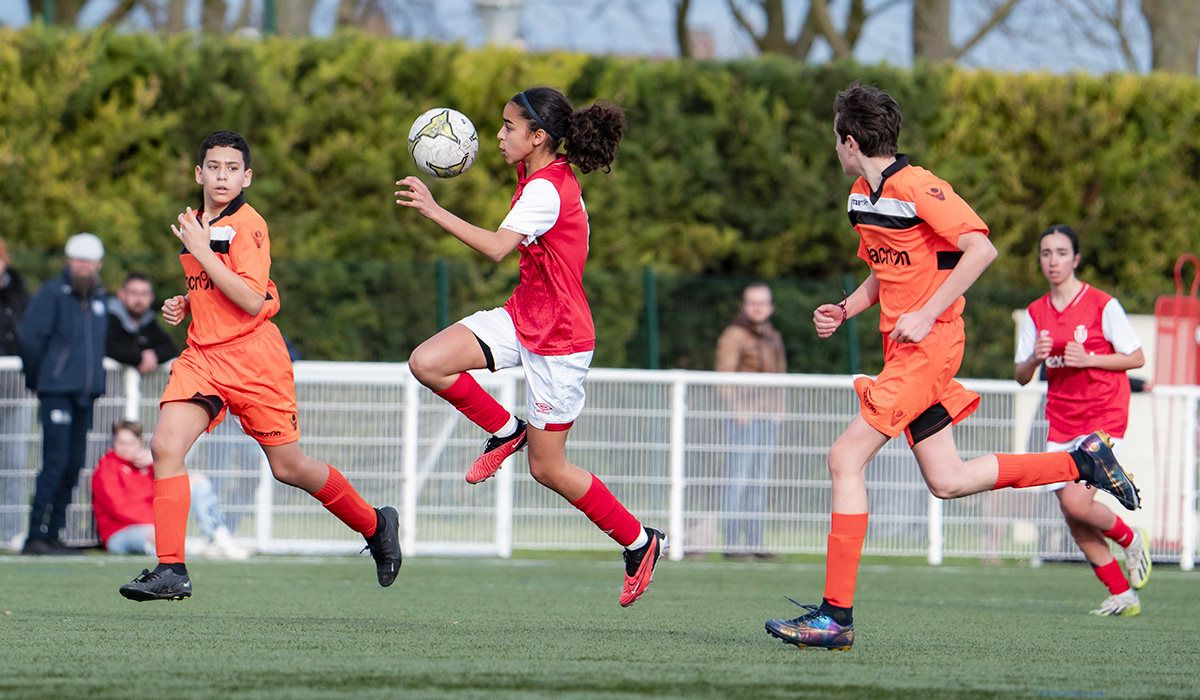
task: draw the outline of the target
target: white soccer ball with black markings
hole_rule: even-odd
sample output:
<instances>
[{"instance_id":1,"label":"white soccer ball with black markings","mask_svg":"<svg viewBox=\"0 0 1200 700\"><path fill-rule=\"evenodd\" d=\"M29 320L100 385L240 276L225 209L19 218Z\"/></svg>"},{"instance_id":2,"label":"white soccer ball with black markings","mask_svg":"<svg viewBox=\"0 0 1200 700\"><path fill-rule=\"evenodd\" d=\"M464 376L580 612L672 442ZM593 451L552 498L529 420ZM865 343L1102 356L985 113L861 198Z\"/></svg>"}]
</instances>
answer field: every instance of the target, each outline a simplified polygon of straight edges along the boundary
<instances>
[{"instance_id":1,"label":"white soccer ball with black markings","mask_svg":"<svg viewBox=\"0 0 1200 700\"><path fill-rule=\"evenodd\" d=\"M408 138L408 150L418 168L426 174L441 178L450 178L462 174L472 165L478 153L479 143L475 128L470 120L460 112L449 108L434 108L420 115L412 125Z\"/></svg>"}]
</instances>

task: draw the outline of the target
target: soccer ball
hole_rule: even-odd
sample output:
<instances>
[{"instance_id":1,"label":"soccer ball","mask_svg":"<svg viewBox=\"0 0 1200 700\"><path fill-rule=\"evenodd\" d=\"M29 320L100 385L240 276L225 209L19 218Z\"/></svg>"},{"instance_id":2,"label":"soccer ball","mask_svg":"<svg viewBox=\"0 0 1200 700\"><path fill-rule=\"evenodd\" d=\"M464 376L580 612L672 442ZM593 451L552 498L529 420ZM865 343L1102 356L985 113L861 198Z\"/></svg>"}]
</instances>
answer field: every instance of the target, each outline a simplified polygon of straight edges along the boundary
<instances>
[{"instance_id":1,"label":"soccer ball","mask_svg":"<svg viewBox=\"0 0 1200 700\"><path fill-rule=\"evenodd\" d=\"M477 133L471 121L460 112L447 108L434 108L420 115L412 125L408 138L408 150L418 168L424 173L441 178L450 178L461 174L471 166L477 156L479 145Z\"/></svg>"}]
</instances>

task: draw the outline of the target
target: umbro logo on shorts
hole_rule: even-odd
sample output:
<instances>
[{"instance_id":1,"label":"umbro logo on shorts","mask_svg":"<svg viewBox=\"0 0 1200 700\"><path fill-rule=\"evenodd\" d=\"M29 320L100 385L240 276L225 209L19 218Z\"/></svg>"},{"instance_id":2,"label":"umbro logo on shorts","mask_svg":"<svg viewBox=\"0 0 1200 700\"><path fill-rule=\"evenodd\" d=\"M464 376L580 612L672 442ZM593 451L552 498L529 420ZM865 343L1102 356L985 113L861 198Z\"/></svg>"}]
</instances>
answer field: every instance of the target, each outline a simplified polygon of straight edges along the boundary
<instances>
[{"instance_id":1,"label":"umbro logo on shorts","mask_svg":"<svg viewBox=\"0 0 1200 700\"><path fill-rule=\"evenodd\" d=\"M539 414L550 414L554 410L552 406L543 402L535 402L534 406Z\"/></svg>"}]
</instances>

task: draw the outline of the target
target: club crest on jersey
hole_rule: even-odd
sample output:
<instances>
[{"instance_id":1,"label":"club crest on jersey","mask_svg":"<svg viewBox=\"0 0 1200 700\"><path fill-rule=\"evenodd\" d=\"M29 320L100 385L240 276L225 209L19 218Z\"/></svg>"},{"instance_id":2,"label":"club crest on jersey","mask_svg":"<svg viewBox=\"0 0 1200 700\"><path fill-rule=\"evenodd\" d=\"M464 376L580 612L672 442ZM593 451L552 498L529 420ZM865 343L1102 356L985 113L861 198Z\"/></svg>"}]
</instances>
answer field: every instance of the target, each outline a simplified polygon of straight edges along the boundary
<instances>
[{"instance_id":1,"label":"club crest on jersey","mask_svg":"<svg viewBox=\"0 0 1200 700\"><path fill-rule=\"evenodd\" d=\"M1087 327L1081 324L1076 326L1074 330L1074 339L1077 343L1081 344L1085 343L1088 338L1088 332Z\"/></svg>"},{"instance_id":2,"label":"club crest on jersey","mask_svg":"<svg viewBox=\"0 0 1200 700\"><path fill-rule=\"evenodd\" d=\"M262 231L255 230L253 236L255 243L258 248L262 247L265 237Z\"/></svg>"},{"instance_id":3,"label":"club crest on jersey","mask_svg":"<svg viewBox=\"0 0 1200 700\"><path fill-rule=\"evenodd\" d=\"M945 196L940 189L936 187L933 187L926 193L942 202L945 200Z\"/></svg>"}]
</instances>

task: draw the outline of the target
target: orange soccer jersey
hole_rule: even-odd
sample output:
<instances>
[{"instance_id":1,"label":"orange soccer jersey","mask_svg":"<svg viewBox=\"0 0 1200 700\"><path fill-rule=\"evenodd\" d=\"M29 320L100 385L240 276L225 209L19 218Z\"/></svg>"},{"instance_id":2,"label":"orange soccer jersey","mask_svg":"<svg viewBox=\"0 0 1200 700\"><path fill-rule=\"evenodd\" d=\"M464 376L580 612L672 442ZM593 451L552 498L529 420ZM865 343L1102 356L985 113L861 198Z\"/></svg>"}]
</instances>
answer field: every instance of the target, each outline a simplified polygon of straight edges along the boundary
<instances>
[{"instance_id":1,"label":"orange soccer jersey","mask_svg":"<svg viewBox=\"0 0 1200 700\"><path fill-rule=\"evenodd\" d=\"M943 312L927 337L919 344L901 344L887 338L901 315L921 309L951 273L962 254L957 245L959 236L971 232L989 233L986 225L950 186L926 170L909 165L907 157L901 153L885 172L878 192L872 192L864 178L856 182L849 197L848 215L860 237L859 256L869 264L879 282L880 330L884 337L885 366L876 380L858 380L855 385L866 421L886 436L895 437L904 431L911 444L952 422L956 424L976 409L980 398L953 379L962 359L964 340L961 313L966 301L961 296ZM917 436L909 430L914 420L923 416ZM926 412L939 403L944 410Z\"/></svg>"},{"instance_id":2,"label":"orange soccer jersey","mask_svg":"<svg viewBox=\"0 0 1200 700\"><path fill-rule=\"evenodd\" d=\"M189 345L172 366L171 376L160 403L176 401L200 401L211 413L210 432L224 417L226 408L241 419L243 430L263 445L285 444L299 439L295 390L291 363L282 336L270 319L279 309L278 293L270 277L270 245L266 223L240 194L216 219L210 221L210 246L224 264L239 275L252 290L263 295L266 300L259 314L251 316L226 297L186 249L180 253L185 273L192 318L188 333Z\"/></svg>"},{"instance_id":3,"label":"orange soccer jersey","mask_svg":"<svg viewBox=\"0 0 1200 700\"><path fill-rule=\"evenodd\" d=\"M892 331L899 316L921 308L945 281L961 256L957 243L960 235L971 232L989 233L986 224L949 185L925 169L909 165L906 154L898 154L895 163L885 170L879 192L872 193L866 180L859 178L853 186L848 203L848 214L852 224L861 237L858 256L869 264L879 281L879 301L881 309L880 331L886 335ZM965 303L961 296L939 317L939 321L948 321L959 317Z\"/></svg>"}]
</instances>

